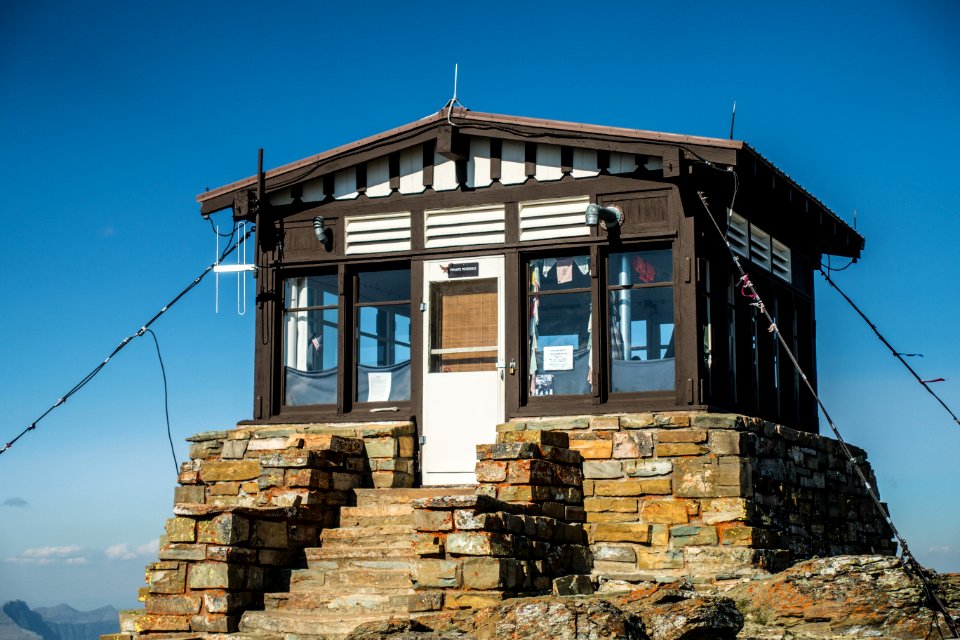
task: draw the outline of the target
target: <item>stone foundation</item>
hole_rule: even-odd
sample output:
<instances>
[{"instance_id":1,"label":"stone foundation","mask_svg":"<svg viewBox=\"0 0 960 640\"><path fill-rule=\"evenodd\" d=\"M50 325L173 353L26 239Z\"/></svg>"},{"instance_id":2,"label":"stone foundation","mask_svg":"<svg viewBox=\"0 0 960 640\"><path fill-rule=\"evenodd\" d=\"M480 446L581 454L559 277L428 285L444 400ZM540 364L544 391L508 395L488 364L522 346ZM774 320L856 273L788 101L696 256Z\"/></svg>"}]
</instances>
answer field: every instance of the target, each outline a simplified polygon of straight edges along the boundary
<instances>
[{"instance_id":1,"label":"stone foundation","mask_svg":"<svg viewBox=\"0 0 960 640\"><path fill-rule=\"evenodd\" d=\"M516 420L498 427L501 432L545 431L566 433L570 448L583 454L586 527L594 560L593 576L602 579L669 581L684 577L703 582L735 578L765 570L778 571L803 558L847 554L894 553L890 532L837 441L743 416L694 412L657 413ZM866 477L876 486L864 451L850 447Z\"/></svg>"},{"instance_id":2,"label":"stone foundation","mask_svg":"<svg viewBox=\"0 0 960 640\"><path fill-rule=\"evenodd\" d=\"M857 462L848 461L837 441L743 416L694 412L520 419L498 426L497 444L479 445L475 493L413 500L413 611L483 607L508 597L587 588L584 577L557 582L558 578L591 572L594 580L718 582L781 569L812 556L891 554L896 550L885 521L876 510L852 465L856 463L875 488L875 479L862 450L851 446ZM168 520L157 561L147 566L147 585L140 593L145 609L121 614L121 637L234 632L242 612L264 607L264 593L288 591L290 571L304 566L304 548L319 546L322 530L339 526L340 509L356 500L353 489L403 487L413 484L415 428L409 421L380 424L253 426L191 437L191 460L183 464L175 494L174 517Z\"/></svg>"}]
</instances>

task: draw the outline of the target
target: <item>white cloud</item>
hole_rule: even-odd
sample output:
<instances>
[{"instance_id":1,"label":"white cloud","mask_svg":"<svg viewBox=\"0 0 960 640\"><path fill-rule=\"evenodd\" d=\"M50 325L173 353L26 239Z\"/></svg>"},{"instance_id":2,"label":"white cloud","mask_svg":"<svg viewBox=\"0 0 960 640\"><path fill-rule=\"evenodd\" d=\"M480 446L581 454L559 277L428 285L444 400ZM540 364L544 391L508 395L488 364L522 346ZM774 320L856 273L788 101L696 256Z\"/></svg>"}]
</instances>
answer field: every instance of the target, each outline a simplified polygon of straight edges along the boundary
<instances>
[{"instance_id":1,"label":"white cloud","mask_svg":"<svg viewBox=\"0 0 960 640\"><path fill-rule=\"evenodd\" d=\"M89 560L81 553L81 547L74 545L50 546L26 549L17 556L5 558L5 562L24 564L32 564L45 565L61 563L66 564L86 564Z\"/></svg>"},{"instance_id":2,"label":"white cloud","mask_svg":"<svg viewBox=\"0 0 960 640\"><path fill-rule=\"evenodd\" d=\"M103 551L107 557L112 560L128 560L143 556L150 557L154 556L157 552L159 547L159 539L154 539L150 541L134 548L128 543L119 543L108 547Z\"/></svg>"},{"instance_id":3,"label":"white cloud","mask_svg":"<svg viewBox=\"0 0 960 640\"><path fill-rule=\"evenodd\" d=\"M927 553L934 554L947 554L951 552L952 548L946 545L938 545L936 546L932 546L927 549Z\"/></svg>"},{"instance_id":4,"label":"white cloud","mask_svg":"<svg viewBox=\"0 0 960 640\"><path fill-rule=\"evenodd\" d=\"M136 548L135 551L139 556L155 556L159 551L159 538L154 538L154 539Z\"/></svg>"},{"instance_id":5,"label":"white cloud","mask_svg":"<svg viewBox=\"0 0 960 640\"><path fill-rule=\"evenodd\" d=\"M120 543L108 547L104 550L105 554L109 559L116 560L128 560L136 557L136 553L132 551L127 543Z\"/></svg>"}]
</instances>

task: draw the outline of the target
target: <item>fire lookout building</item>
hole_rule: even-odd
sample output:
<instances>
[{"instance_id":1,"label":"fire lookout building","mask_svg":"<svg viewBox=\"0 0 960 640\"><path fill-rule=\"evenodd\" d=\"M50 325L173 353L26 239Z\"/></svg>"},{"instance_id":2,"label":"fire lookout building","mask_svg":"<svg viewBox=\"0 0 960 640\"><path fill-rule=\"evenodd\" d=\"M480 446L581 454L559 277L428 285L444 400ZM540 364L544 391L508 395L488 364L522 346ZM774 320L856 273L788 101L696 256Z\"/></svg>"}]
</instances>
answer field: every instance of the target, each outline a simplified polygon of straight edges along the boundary
<instances>
[{"instance_id":1,"label":"fire lookout building","mask_svg":"<svg viewBox=\"0 0 960 640\"><path fill-rule=\"evenodd\" d=\"M729 253L735 253L812 384L816 383L813 273L824 254L859 258L864 239L815 198L743 142L451 110L199 195L203 215L227 209L256 225L257 307L253 417L232 429L196 434L180 472L157 561L147 566L144 610L121 614L122 638L242 631L275 638L342 638L366 621L492 606L507 598L590 588L604 582L740 581L813 556L894 552L890 532L860 477L876 487L865 453L818 434L817 406L748 296Z\"/></svg>"},{"instance_id":2,"label":"fire lookout building","mask_svg":"<svg viewBox=\"0 0 960 640\"><path fill-rule=\"evenodd\" d=\"M417 426L420 479L424 485L473 482L475 445L494 440L496 425L516 418L683 410L739 412L816 434L817 407L748 299L740 295L739 278L698 194L703 194L806 373L815 378L814 272L824 254L858 258L864 240L829 209L744 142L479 113L456 108L265 173L259 201L257 176L199 195L203 216L231 207L235 218L257 223L257 314L253 423L355 422L409 419ZM588 206L604 215L587 219Z\"/></svg>"}]
</instances>

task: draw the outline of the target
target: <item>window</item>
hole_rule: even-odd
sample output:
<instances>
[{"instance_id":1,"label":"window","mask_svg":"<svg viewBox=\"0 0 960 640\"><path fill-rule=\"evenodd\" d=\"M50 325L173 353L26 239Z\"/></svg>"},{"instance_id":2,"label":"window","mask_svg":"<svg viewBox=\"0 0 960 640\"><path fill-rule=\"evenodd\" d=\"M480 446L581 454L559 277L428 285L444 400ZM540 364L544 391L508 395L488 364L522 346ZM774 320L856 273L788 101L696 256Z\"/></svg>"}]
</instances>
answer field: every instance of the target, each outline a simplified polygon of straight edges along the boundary
<instances>
[{"instance_id":1,"label":"window","mask_svg":"<svg viewBox=\"0 0 960 640\"><path fill-rule=\"evenodd\" d=\"M355 330L355 401L360 402L381 402L410 400L411 347L410 268L400 269L358 272L354 283L356 287L354 324Z\"/></svg>"},{"instance_id":2,"label":"window","mask_svg":"<svg viewBox=\"0 0 960 640\"><path fill-rule=\"evenodd\" d=\"M284 338L285 405L335 404L337 398L338 334L338 291L336 274L289 278L285 283Z\"/></svg>"},{"instance_id":3,"label":"window","mask_svg":"<svg viewBox=\"0 0 960 640\"><path fill-rule=\"evenodd\" d=\"M590 262L588 254L567 257L534 259L526 262L528 341L527 358L528 390L529 396L564 395L581 395L592 393L592 320Z\"/></svg>"},{"instance_id":4,"label":"window","mask_svg":"<svg viewBox=\"0 0 960 640\"><path fill-rule=\"evenodd\" d=\"M490 279L440 282L431 282L431 319L431 342L429 356L429 373L448 373L496 370L498 346L499 308L496 278Z\"/></svg>"},{"instance_id":5,"label":"window","mask_svg":"<svg viewBox=\"0 0 960 640\"><path fill-rule=\"evenodd\" d=\"M610 391L614 393L629 392L667 391L675 389L675 352L672 253L669 249L617 253L609 255L607 288L609 343Z\"/></svg>"}]
</instances>

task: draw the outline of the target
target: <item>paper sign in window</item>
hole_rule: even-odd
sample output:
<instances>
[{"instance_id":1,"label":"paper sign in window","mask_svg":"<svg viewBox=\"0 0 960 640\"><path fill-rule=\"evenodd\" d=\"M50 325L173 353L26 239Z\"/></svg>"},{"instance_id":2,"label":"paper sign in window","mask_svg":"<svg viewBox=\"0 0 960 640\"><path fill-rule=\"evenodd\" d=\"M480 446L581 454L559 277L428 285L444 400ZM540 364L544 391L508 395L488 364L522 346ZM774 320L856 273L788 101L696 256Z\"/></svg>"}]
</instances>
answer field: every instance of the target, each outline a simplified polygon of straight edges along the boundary
<instances>
[{"instance_id":1,"label":"paper sign in window","mask_svg":"<svg viewBox=\"0 0 960 640\"><path fill-rule=\"evenodd\" d=\"M392 382L392 372L370 372L368 375L368 402L384 402L389 400Z\"/></svg>"},{"instance_id":2,"label":"paper sign in window","mask_svg":"<svg viewBox=\"0 0 960 640\"><path fill-rule=\"evenodd\" d=\"M566 371L573 370L573 345L564 345L562 346L547 346L543 348L543 370L550 371Z\"/></svg>"}]
</instances>

